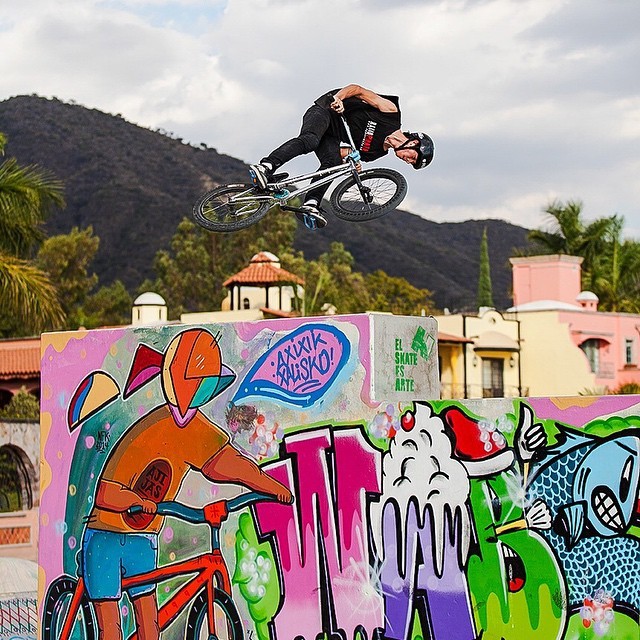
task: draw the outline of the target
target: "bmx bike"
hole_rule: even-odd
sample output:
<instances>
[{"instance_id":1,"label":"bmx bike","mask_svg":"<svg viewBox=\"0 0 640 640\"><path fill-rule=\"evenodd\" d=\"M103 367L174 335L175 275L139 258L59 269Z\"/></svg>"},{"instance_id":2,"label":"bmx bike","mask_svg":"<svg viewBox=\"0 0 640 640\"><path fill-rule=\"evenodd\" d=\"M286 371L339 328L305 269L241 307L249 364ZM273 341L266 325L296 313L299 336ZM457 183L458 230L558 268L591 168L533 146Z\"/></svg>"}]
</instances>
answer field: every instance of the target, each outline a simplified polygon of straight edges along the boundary
<instances>
[{"instance_id":1,"label":"bmx bike","mask_svg":"<svg viewBox=\"0 0 640 640\"><path fill-rule=\"evenodd\" d=\"M122 578L122 591L132 587L158 583L176 577L192 576L174 592L158 611L158 624L161 632L169 626L181 612L189 608L184 635L184 640L243 640L244 632L240 616L231 596L231 583L228 569L220 548L220 527L229 514L258 502L276 501L275 497L251 491L229 500L216 501L201 508L195 508L171 501L158 503L157 514L173 516L191 523L208 525L211 537L211 551L195 557L163 566L147 572ZM52 581L45 598L42 628L42 640L94 640L98 635L93 607L88 597L82 575L75 577L64 575ZM136 630L127 640L138 640L138 634ZM141 509L131 508L131 514Z\"/></svg>"},{"instance_id":2,"label":"bmx bike","mask_svg":"<svg viewBox=\"0 0 640 640\"><path fill-rule=\"evenodd\" d=\"M314 172L291 177L286 173L275 174L265 190L246 183L223 185L204 194L193 207L193 215L196 222L207 230L217 232L232 232L246 228L258 222L273 208L278 204L281 210L305 215L303 210L290 203L310 190L345 177L331 192L330 201L335 217L347 221L358 222L371 220L390 213L402 202L407 192L407 182L401 173L391 169L379 168L360 170L360 155L356 148L347 124L343 117L343 123L347 132L351 150L342 164Z\"/></svg>"}]
</instances>

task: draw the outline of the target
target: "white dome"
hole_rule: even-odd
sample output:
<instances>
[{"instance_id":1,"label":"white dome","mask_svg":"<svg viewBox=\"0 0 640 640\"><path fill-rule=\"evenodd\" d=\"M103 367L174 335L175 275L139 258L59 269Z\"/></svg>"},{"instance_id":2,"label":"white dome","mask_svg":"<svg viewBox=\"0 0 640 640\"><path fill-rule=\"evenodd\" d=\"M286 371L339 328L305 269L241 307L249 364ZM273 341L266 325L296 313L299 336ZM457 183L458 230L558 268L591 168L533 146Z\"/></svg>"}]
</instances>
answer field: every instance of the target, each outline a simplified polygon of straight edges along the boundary
<instances>
[{"instance_id":1,"label":"white dome","mask_svg":"<svg viewBox=\"0 0 640 640\"><path fill-rule=\"evenodd\" d=\"M583 291L577 296L576 300L579 301L593 301L598 302L599 300L598 296L594 293L590 291Z\"/></svg>"},{"instance_id":2,"label":"white dome","mask_svg":"<svg viewBox=\"0 0 640 640\"><path fill-rule=\"evenodd\" d=\"M165 301L159 294L152 292L145 292L138 296L135 300L133 304L135 306L143 306L149 305L158 306L162 306L167 305Z\"/></svg>"}]
</instances>

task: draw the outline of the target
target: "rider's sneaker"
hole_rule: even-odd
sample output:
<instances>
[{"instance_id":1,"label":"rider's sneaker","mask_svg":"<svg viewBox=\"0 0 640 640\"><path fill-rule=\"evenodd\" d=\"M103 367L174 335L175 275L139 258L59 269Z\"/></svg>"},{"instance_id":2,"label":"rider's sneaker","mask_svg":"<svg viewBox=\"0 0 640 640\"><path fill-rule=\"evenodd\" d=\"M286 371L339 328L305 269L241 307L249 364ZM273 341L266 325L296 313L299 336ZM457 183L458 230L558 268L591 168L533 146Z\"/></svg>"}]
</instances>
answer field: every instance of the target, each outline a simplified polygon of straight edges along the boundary
<instances>
[{"instance_id":1,"label":"rider's sneaker","mask_svg":"<svg viewBox=\"0 0 640 640\"><path fill-rule=\"evenodd\" d=\"M261 190L266 190L273 174L265 165L259 163L250 165L249 171L253 184Z\"/></svg>"},{"instance_id":2,"label":"rider's sneaker","mask_svg":"<svg viewBox=\"0 0 640 640\"><path fill-rule=\"evenodd\" d=\"M299 219L310 229L322 228L327 225L327 220L321 211L318 205L310 202L305 204L299 208L299 213L296 214Z\"/></svg>"}]
</instances>

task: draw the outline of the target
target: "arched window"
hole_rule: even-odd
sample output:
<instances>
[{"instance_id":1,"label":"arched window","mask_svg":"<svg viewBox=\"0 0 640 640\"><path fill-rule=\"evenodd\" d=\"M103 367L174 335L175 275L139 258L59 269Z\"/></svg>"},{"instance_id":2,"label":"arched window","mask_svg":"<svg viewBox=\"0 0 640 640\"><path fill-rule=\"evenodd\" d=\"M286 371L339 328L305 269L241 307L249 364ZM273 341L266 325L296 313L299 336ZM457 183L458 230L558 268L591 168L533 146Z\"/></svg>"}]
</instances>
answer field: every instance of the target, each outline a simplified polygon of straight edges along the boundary
<instances>
[{"instance_id":1,"label":"arched window","mask_svg":"<svg viewBox=\"0 0 640 640\"><path fill-rule=\"evenodd\" d=\"M250 302L249 298L245 297L242 302L242 308L245 309L250 309Z\"/></svg>"},{"instance_id":2,"label":"arched window","mask_svg":"<svg viewBox=\"0 0 640 640\"><path fill-rule=\"evenodd\" d=\"M600 368L600 347L602 341L596 338L590 338L581 343L580 347L587 357L590 367L591 373L598 373Z\"/></svg>"},{"instance_id":3,"label":"arched window","mask_svg":"<svg viewBox=\"0 0 640 640\"><path fill-rule=\"evenodd\" d=\"M33 467L26 454L20 449L12 445L0 446L0 512L8 512L26 510L33 508L33 488L31 482L35 475Z\"/></svg>"}]
</instances>

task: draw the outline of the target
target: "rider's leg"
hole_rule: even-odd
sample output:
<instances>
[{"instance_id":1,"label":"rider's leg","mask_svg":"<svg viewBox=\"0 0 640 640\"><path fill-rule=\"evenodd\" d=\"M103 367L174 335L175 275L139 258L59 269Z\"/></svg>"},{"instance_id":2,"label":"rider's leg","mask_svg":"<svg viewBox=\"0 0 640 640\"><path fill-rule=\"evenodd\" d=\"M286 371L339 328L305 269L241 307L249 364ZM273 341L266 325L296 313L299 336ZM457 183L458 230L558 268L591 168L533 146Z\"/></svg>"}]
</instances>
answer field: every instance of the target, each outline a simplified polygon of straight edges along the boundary
<instances>
[{"instance_id":1,"label":"rider's leg","mask_svg":"<svg viewBox=\"0 0 640 640\"><path fill-rule=\"evenodd\" d=\"M155 593L150 593L132 599L132 603L134 611L138 633L139 640L159 640L158 613L158 607Z\"/></svg>"},{"instance_id":2,"label":"rider's leg","mask_svg":"<svg viewBox=\"0 0 640 640\"><path fill-rule=\"evenodd\" d=\"M107 600L103 601L93 601L97 621L98 631L98 640L123 640L119 604L119 600Z\"/></svg>"},{"instance_id":3,"label":"rider's leg","mask_svg":"<svg viewBox=\"0 0 640 640\"><path fill-rule=\"evenodd\" d=\"M342 161L340 150L340 142L339 137L327 134L321 140L315 152L320 162L319 170L339 165ZM319 207L323 197L330 185L327 184L311 190L305 196L305 205L314 204Z\"/></svg>"},{"instance_id":4,"label":"rider's leg","mask_svg":"<svg viewBox=\"0 0 640 640\"><path fill-rule=\"evenodd\" d=\"M309 153L318 149L331 124L331 114L329 110L314 104L306 111L303 117L302 127L298 136L286 142L266 156L261 162L270 165L271 169L275 169L295 157Z\"/></svg>"}]
</instances>

